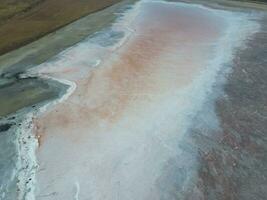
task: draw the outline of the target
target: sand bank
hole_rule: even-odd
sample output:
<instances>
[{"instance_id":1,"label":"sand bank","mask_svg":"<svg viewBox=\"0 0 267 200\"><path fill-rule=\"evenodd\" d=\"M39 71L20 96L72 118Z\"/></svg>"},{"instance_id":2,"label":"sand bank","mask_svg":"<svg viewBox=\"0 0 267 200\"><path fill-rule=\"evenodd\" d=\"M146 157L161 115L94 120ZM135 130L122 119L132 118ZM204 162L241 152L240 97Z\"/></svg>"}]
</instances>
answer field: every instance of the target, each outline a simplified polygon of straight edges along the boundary
<instances>
[{"instance_id":1,"label":"sand bank","mask_svg":"<svg viewBox=\"0 0 267 200\"><path fill-rule=\"evenodd\" d=\"M181 167L186 167L186 163L197 163L195 159L183 157L181 151L178 146L190 126L194 116L201 108L208 96L216 79L216 75L225 64L231 61L234 48L239 47L246 38L257 30L258 26L255 22L249 21L249 16L243 13L234 13L210 9L197 5L189 5L181 3L168 3L160 1L140 1L129 10L108 30L92 39L79 44L60 55L56 61L42 64L38 69L38 73L74 82L77 87L67 100L53 107L48 108L47 112L35 120L35 133L41 137L40 145L37 151L37 158L39 166L36 176L36 188L35 193L37 199L135 199L171 199L164 186L173 179L166 170L173 163ZM103 39L109 39L122 32L121 40L112 44L102 43ZM193 178L194 174L189 174L181 187L186 187Z\"/></svg>"}]
</instances>

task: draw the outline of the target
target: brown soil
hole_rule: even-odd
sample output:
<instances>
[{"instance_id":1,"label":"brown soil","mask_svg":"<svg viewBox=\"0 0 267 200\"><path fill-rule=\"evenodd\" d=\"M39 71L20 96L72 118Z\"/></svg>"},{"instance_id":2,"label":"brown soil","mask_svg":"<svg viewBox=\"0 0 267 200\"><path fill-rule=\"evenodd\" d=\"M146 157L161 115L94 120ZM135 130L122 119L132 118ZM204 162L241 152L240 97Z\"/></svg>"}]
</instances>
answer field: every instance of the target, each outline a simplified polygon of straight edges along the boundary
<instances>
[{"instance_id":1,"label":"brown soil","mask_svg":"<svg viewBox=\"0 0 267 200\"><path fill-rule=\"evenodd\" d=\"M14 1L4 1L0 3L0 55L8 52L31 42L43 36L48 33L52 32L59 28L72 22L84 16L110 6L115 3L121 0L84 0L80 1L74 0L26 0L18 1L12 0Z\"/></svg>"}]
</instances>

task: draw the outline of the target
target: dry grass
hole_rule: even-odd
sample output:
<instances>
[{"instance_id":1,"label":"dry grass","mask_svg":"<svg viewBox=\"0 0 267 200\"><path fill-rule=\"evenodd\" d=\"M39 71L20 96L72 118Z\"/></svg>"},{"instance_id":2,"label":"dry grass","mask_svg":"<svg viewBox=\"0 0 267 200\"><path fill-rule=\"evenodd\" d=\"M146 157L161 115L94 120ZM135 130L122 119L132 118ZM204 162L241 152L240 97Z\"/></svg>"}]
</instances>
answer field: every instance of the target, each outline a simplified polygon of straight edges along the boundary
<instances>
[{"instance_id":1,"label":"dry grass","mask_svg":"<svg viewBox=\"0 0 267 200\"><path fill-rule=\"evenodd\" d=\"M1 0L0 5L0 22L4 22L8 19L19 13L24 12L36 5L42 0L6 0Z\"/></svg>"},{"instance_id":2,"label":"dry grass","mask_svg":"<svg viewBox=\"0 0 267 200\"><path fill-rule=\"evenodd\" d=\"M5 0L0 3L0 54L3 54L33 41L53 31L90 13L100 10L113 4L121 0L84 0L80 1L74 0L42 0L44 1L36 0L17 0L9 1Z\"/></svg>"}]
</instances>

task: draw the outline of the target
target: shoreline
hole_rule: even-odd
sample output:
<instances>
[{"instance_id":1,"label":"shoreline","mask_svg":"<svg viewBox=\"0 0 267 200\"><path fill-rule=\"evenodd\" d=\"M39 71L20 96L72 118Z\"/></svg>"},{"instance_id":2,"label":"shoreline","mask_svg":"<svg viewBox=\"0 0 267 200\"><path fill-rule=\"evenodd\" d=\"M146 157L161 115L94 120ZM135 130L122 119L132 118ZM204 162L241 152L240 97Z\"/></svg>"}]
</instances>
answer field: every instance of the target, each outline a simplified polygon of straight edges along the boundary
<instances>
[{"instance_id":1,"label":"shoreline","mask_svg":"<svg viewBox=\"0 0 267 200\"><path fill-rule=\"evenodd\" d=\"M16 162L16 166L13 173L17 175L11 179L16 182L17 188L17 193L16 195L18 200L34 200L35 198L34 194L35 182L35 174L38 167L38 163L36 159L36 151L40 145L41 139L38 135L34 134L35 130L34 123L35 119L51 109L57 104L61 103L65 100L72 94L76 87L75 83L67 80L51 77L40 74L33 74L29 72L25 74L23 78L37 77L36 76L41 78L46 81L55 81L63 85L64 85L64 90L67 89L58 98L39 103L32 108L24 108L15 113L4 117L1 121L1 125L6 124L10 124L12 125L5 130L8 134L14 132L16 139L16 145L18 156L17 154L18 159ZM9 198L4 190L4 186L1 190L3 197L1 198Z\"/></svg>"},{"instance_id":2,"label":"shoreline","mask_svg":"<svg viewBox=\"0 0 267 200\"><path fill-rule=\"evenodd\" d=\"M68 86L68 88L64 94L60 97L52 101L50 101L45 104L40 106L36 111L27 113L25 117L24 115L25 120L20 127L21 133L20 132L19 143L18 149L19 147L20 158L17 169L19 173L18 174L18 200L36 200L34 192L36 184L36 180L35 178L38 167L38 163L36 157L36 151L40 145L41 139L39 135L33 134L35 131L34 120L39 117L44 113L49 111L49 109L52 109L55 105L60 103L67 99L74 91L76 87L75 83L67 80L50 77L39 74L38 76L43 78L47 80L51 79L58 82ZM31 74L27 74L27 76L31 76ZM25 142L27 139L27 146Z\"/></svg>"},{"instance_id":3,"label":"shoreline","mask_svg":"<svg viewBox=\"0 0 267 200\"><path fill-rule=\"evenodd\" d=\"M58 98L52 100L48 100L44 101L38 103L33 106L23 108L16 112L1 118L1 125L6 124L10 124L12 125L3 131L8 133L5 134L10 134L14 132L15 140L14 142L16 146L17 160L14 167L12 174L14 174L12 180L7 180L7 185L12 183L8 183L10 181L15 182L16 188L16 194L10 194L15 196L17 200L34 200L35 198L34 194L35 182L35 174L38 167L38 163L36 159L36 151L40 145L40 138L34 134L34 120L39 116L46 112L54 106L68 98L72 93L75 89L76 85L68 80L63 80L39 74L38 77L45 81L53 82L57 82L57 84L61 84L61 91ZM2 198L8 199L13 197L7 196L10 193L6 193L4 185L1 185L1 192ZM36 77L36 74L27 73L23 74L23 78L30 78L31 76Z\"/></svg>"}]
</instances>

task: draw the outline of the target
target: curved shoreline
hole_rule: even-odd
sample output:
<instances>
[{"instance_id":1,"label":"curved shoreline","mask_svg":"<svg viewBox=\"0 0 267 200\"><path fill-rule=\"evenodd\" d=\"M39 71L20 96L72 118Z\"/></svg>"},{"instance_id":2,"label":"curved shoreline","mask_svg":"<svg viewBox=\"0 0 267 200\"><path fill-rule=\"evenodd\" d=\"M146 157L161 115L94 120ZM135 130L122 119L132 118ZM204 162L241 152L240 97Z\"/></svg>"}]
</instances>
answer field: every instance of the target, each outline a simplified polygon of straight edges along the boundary
<instances>
[{"instance_id":1,"label":"curved shoreline","mask_svg":"<svg viewBox=\"0 0 267 200\"><path fill-rule=\"evenodd\" d=\"M40 107L33 113L29 113L24 116L25 119L21 125L20 128L21 133L19 133L19 137L18 146L19 150L18 151L20 155L17 168L18 172L18 196L18 200L35 200L35 193L34 195L36 181L35 176L38 168L38 164L36 158L36 151L40 143L40 137L34 134L34 119L46 112L50 109L55 105L62 102L68 98L74 91L76 87L76 84L67 80L59 79L41 75L37 76L46 79L51 79L68 86L67 91L59 98L47 103ZM27 76L31 76L31 74L27 74ZM26 143L27 140L27 146Z\"/></svg>"}]
</instances>

